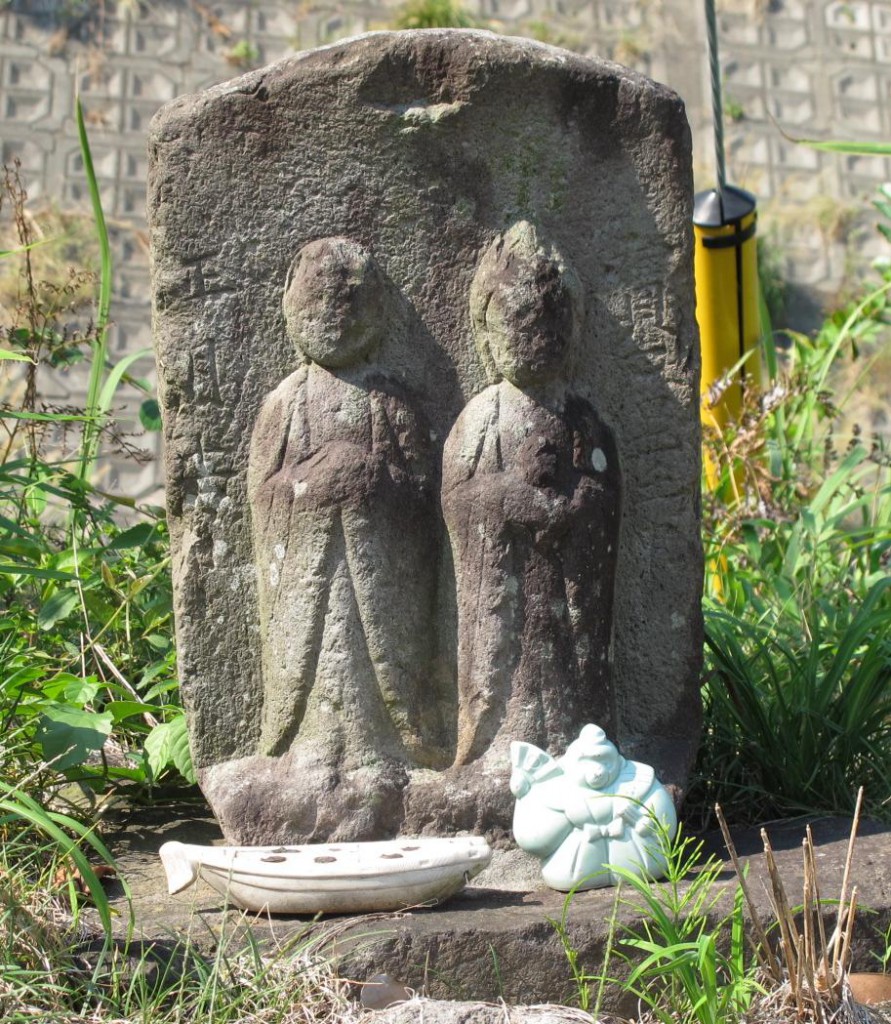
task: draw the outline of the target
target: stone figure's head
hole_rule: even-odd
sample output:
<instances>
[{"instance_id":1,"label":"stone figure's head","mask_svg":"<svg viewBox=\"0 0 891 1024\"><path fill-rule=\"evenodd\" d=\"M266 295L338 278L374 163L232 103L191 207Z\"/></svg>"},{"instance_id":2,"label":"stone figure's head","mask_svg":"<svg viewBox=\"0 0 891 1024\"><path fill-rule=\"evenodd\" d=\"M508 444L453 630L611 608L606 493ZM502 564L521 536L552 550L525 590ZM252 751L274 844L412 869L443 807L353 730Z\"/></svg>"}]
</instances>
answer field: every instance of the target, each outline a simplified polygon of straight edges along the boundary
<instances>
[{"instance_id":1,"label":"stone figure's head","mask_svg":"<svg viewBox=\"0 0 891 1024\"><path fill-rule=\"evenodd\" d=\"M357 242L340 236L318 239L303 246L292 263L285 286L283 307L288 335L296 346L312 360L327 368L342 368L355 363L376 348L386 327L386 287L382 272L369 252Z\"/></svg>"},{"instance_id":2,"label":"stone figure's head","mask_svg":"<svg viewBox=\"0 0 891 1024\"><path fill-rule=\"evenodd\" d=\"M482 258L471 286L470 305L475 337L488 374L493 378L501 376L519 387L546 383L566 370L569 355L580 333L582 317L582 295L579 280L556 250L543 248L531 223L522 220L495 239Z\"/></svg>"},{"instance_id":3,"label":"stone figure's head","mask_svg":"<svg viewBox=\"0 0 891 1024\"><path fill-rule=\"evenodd\" d=\"M565 772L577 783L593 789L603 789L613 783L618 776L624 763L624 759L616 747L607 737L603 729L596 725L590 724L583 728L578 738L568 746L562 761Z\"/></svg>"}]
</instances>

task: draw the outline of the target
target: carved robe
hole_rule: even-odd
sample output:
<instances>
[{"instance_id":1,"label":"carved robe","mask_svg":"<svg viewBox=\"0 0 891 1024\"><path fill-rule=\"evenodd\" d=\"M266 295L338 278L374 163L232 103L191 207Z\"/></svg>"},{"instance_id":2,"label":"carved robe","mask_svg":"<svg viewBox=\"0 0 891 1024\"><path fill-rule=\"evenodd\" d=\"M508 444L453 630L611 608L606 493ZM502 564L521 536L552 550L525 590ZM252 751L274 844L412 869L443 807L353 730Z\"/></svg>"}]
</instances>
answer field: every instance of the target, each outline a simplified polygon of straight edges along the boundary
<instances>
[{"instance_id":1,"label":"carved robe","mask_svg":"<svg viewBox=\"0 0 891 1024\"><path fill-rule=\"evenodd\" d=\"M436 732L434 701L424 700L430 660L437 537L428 432L402 387L379 374L355 374L348 380L312 363L289 376L265 401L252 435L248 483L258 583L265 699L263 723L265 753L282 754L297 744L347 768L361 749L409 761L424 761L428 732ZM362 737L355 750L344 749L347 734Z\"/></svg>"},{"instance_id":2,"label":"carved robe","mask_svg":"<svg viewBox=\"0 0 891 1024\"><path fill-rule=\"evenodd\" d=\"M619 514L619 465L612 436L588 402L570 395L557 405L547 405L504 380L471 400L457 419L444 448L442 505L454 558L458 608L458 678L459 724L457 764L469 763L490 749L492 758L505 758L510 740L524 740L549 749L566 747L580 720L609 720L609 653Z\"/></svg>"}]
</instances>

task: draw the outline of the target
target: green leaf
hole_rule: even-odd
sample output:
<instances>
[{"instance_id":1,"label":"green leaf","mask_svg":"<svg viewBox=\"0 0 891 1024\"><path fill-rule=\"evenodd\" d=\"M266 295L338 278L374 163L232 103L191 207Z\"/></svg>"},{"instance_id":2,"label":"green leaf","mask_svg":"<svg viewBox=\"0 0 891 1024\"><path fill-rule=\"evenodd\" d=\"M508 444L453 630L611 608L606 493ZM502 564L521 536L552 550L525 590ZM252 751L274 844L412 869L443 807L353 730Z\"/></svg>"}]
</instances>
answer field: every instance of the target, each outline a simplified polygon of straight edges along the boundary
<instances>
[{"instance_id":1,"label":"green leaf","mask_svg":"<svg viewBox=\"0 0 891 1024\"><path fill-rule=\"evenodd\" d=\"M108 588L117 594L119 593L114 576L106 562L100 562L100 575L103 581Z\"/></svg>"},{"instance_id":2,"label":"green leaf","mask_svg":"<svg viewBox=\"0 0 891 1024\"><path fill-rule=\"evenodd\" d=\"M787 140L799 145L803 145L816 150L841 153L852 155L875 155L884 156L891 155L891 143L883 142L861 142L845 140L819 140L796 137L779 128L780 132Z\"/></svg>"},{"instance_id":3,"label":"green leaf","mask_svg":"<svg viewBox=\"0 0 891 1024\"><path fill-rule=\"evenodd\" d=\"M741 527L741 531L750 557L756 565L760 563L762 551L761 544L757 529L753 523L743 523Z\"/></svg>"},{"instance_id":4,"label":"green leaf","mask_svg":"<svg viewBox=\"0 0 891 1024\"><path fill-rule=\"evenodd\" d=\"M48 836L52 841L59 856L72 858L89 890L107 936L112 936L112 912L102 884L78 843L86 844L108 864L113 865L114 861L110 853L98 837L78 821L60 813L47 811L25 793L12 787L0 780L0 811L10 818L26 822ZM76 916L76 897L72 888L72 910ZM78 842L63 830L73 832L80 838ZM130 899L129 889L124 882L125 895Z\"/></svg>"},{"instance_id":5,"label":"green leaf","mask_svg":"<svg viewBox=\"0 0 891 1024\"><path fill-rule=\"evenodd\" d=\"M139 416L141 424L145 430L156 432L162 429L162 421L159 404L155 399L150 399L143 402L140 407Z\"/></svg>"},{"instance_id":6,"label":"green leaf","mask_svg":"<svg viewBox=\"0 0 891 1024\"><path fill-rule=\"evenodd\" d=\"M0 348L0 361L6 360L10 361L27 362L36 365L36 361L26 354L11 351L7 349Z\"/></svg>"},{"instance_id":7,"label":"green leaf","mask_svg":"<svg viewBox=\"0 0 891 1024\"><path fill-rule=\"evenodd\" d=\"M145 699L148 701L156 700L178 690L178 682L173 678L167 678L157 683L149 689L145 695ZM169 669L165 663L159 663L165 668Z\"/></svg>"},{"instance_id":8,"label":"green leaf","mask_svg":"<svg viewBox=\"0 0 891 1024\"><path fill-rule=\"evenodd\" d=\"M162 659L149 664L143 673L139 681L139 686L143 687L150 683L161 673L168 669L168 665L166 660Z\"/></svg>"},{"instance_id":9,"label":"green leaf","mask_svg":"<svg viewBox=\"0 0 891 1024\"><path fill-rule=\"evenodd\" d=\"M28 532L16 522L4 515L0 515L0 529L25 539L29 538ZM3 476L0 476L1 481Z\"/></svg>"},{"instance_id":10,"label":"green leaf","mask_svg":"<svg viewBox=\"0 0 891 1024\"><path fill-rule=\"evenodd\" d=\"M29 328L21 327L13 328L8 331L8 337L10 341L22 348L27 348L36 337Z\"/></svg>"},{"instance_id":11,"label":"green leaf","mask_svg":"<svg viewBox=\"0 0 891 1024\"><path fill-rule=\"evenodd\" d=\"M791 140L815 150L853 155L884 156L891 155L891 144L884 142L863 142L830 140L825 141L798 138Z\"/></svg>"},{"instance_id":12,"label":"green leaf","mask_svg":"<svg viewBox=\"0 0 891 1024\"><path fill-rule=\"evenodd\" d=\"M7 410L0 410L0 419L13 419L42 422L59 422L63 423L72 422L86 422L92 418L86 415L42 413L25 411Z\"/></svg>"},{"instance_id":13,"label":"green leaf","mask_svg":"<svg viewBox=\"0 0 891 1024\"><path fill-rule=\"evenodd\" d=\"M44 666L30 664L13 670L13 665L7 668L8 673L3 681L2 690L4 695L18 703L22 700L23 694L27 691L34 695L41 694L39 690L28 685L41 679L47 673Z\"/></svg>"},{"instance_id":14,"label":"green leaf","mask_svg":"<svg viewBox=\"0 0 891 1024\"><path fill-rule=\"evenodd\" d=\"M160 652L166 652L171 647L171 642L169 638L158 634L151 634L144 637L145 641L154 649Z\"/></svg>"},{"instance_id":15,"label":"green leaf","mask_svg":"<svg viewBox=\"0 0 891 1024\"><path fill-rule=\"evenodd\" d=\"M847 454L838 467L821 485L817 493L811 501L810 507L813 512L822 512L833 495L845 484L851 480L853 470L868 458L869 454L865 448L858 445Z\"/></svg>"},{"instance_id":16,"label":"green leaf","mask_svg":"<svg viewBox=\"0 0 891 1024\"><path fill-rule=\"evenodd\" d=\"M159 706L135 700L119 700L105 704L105 709L112 717L115 725L132 718L140 716L146 713L159 714L162 710Z\"/></svg>"},{"instance_id":17,"label":"green leaf","mask_svg":"<svg viewBox=\"0 0 891 1024\"><path fill-rule=\"evenodd\" d=\"M77 591L72 589L58 590L41 607L37 617L38 625L43 630L50 630L56 623L65 619L79 606L79 595Z\"/></svg>"},{"instance_id":18,"label":"green leaf","mask_svg":"<svg viewBox=\"0 0 891 1024\"><path fill-rule=\"evenodd\" d=\"M188 740L186 721L182 713L169 721L161 723L154 727L146 739L144 746L153 775L157 778L171 763L189 783L197 782L192 763Z\"/></svg>"},{"instance_id":19,"label":"green leaf","mask_svg":"<svg viewBox=\"0 0 891 1024\"><path fill-rule=\"evenodd\" d=\"M121 532L107 545L107 550L117 550L131 548L144 547L157 533L156 525L149 523L139 523Z\"/></svg>"},{"instance_id":20,"label":"green leaf","mask_svg":"<svg viewBox=\"0 0 891 1024\"><path fill-rule=\"evenodd\" d=\"M40 745L45 759L53 762L53 767L61 772L84 761L89 754L101 750L112 729L113 722L111 714L93 712L62 705L45 710L40 719L35 738Z\"/></svg>"},{"instance_id":21,"label":"green leaf","mask_svg":"<svg viewBox=\"0 0 891 1024\"><path fill-rule=\"evenodd\" d=\"M0 545L0 553L6 557L23 557L35 559L39 559L44 550L39 543L26 536L5 537Z\"/></svg>"},{"instance_id":22,"label":"green leaf","mask_svg":"<svg viewBox=\"0 0 891 1024\"><path fill-rule=\"evenodd\" d=\"M69 345L55 348L49 355L49 363L53 368L69 367L84 360L85 356L84 352L80 346L76 345Z\"/></svg>"},{"instance_id":23,"label":"green leaf","mask_svg":"<svg viewBox=\"0 0 891 1024\"><path fill-rule=\"evenodd\" d=\"M109 237L101 201L100 191L93 163L80 96L75 97L75 114L81 150L100 248L100 272L99 291L95 321L95 341L87 390L86 407L88 418L82 434L79 473L80 479L85 480L89 477L95 462L99 438L99 431L105 410L99 402L108 349L108 328L112 275L112 261Z\"/></svg>"},{"instance_id":24,"label":"green leaf","mask_svg":"<svg viewBox=\"0 0 891 1024\"><path fill-rule=\"evenodd\" d=\"M154 576L151 575L142 577L131 582L127 589L127 597L131 600L144 590L154 579Z\"/></svg>"},{"instance_id":25,"label":"green leaf","mask_svg":"<svg viewBox=\"0 0 891 1024\"><path fill-rule=\"evenodd\" d=\"M45 697L71 705L84 706L94 699L101 688L95 676L84 678L76 676L70 673L61 673L43 685L42 690Z\"/></svg>"},{"instance_id":26,"label":"green leaf","mask_svg":"<svg viewBox=\"0 0 891 1024\"><path fill-rule=\"evenodd\" d=\"M37 247L48 244L56 240L53 238L43 238L9 250L0 250L0 258L4 258L25 253Z\"/></svg>"},{"instance_id":27,"label":"green leaf","mask_svg":"<svg viewBox=\"0 0 891 1024\"><path fill-rule=\"evenodd\" d=\"M110 408L114 395L124 376L131 365L138 360L152 356L152 350L148 346L127 355L118 362L110 372L101 390L99 397L99 412L104 415Z\"/></svg>"}]
</instances>

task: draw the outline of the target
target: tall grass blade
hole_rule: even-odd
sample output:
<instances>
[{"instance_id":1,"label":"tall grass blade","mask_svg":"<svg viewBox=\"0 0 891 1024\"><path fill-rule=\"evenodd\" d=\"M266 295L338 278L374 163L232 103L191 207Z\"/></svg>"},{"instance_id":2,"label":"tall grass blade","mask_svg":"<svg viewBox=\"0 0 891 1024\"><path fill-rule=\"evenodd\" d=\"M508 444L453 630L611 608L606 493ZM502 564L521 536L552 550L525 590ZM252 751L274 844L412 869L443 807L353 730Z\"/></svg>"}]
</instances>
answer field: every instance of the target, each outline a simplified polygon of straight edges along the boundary
<instances>
[{"instance_id":1,"label":"tall grass blade","mask_svg":"<svg viewBox=\"0 0 891 1024\"><path fill-rule=\"evenodd\" d=\"M99 413L103 416L108 413L116 391L132 364L141 359L151 356L152 352L151 348L146 347L128 354L119 361L110 372L102 388L98 402Z\"/></svg>"},{"instance_id":2,"label":"tall grass blade","mask_svg":"<svg viewBox=\"0 0 891 1024\"><path fill-rule=\"evenodd\" d=\"M112 914L110 905L101 881L77 842L61 826L72 829L109 863L113 863L110 854L101 842L77 822L66 816L47 811L27 795L0 781L0 809L7 821L18 821L26 823L43 833L53 841L56 851L61 858L73 861L94 902L107 936L112 935ZM76 898L72 898L72 913L77 914Z\"/></svg>"},{"instance_id":3,"label":"tall grass blade","mask_svg":"<svg viewBox=\"0 0 891 1024\"><path fill-rule=\"evenodd\" d=\"M80 145L100 249L100 283L95 326L96 338L93 349L85 412L87 419L83 429L79 470L80 479L85 480L91 475L97 455L103 412L100 406L100 394L107 359L109 314L111 297L112 267L110 243L83 113L80 96L75 99L75 111Z\"/></svg>"}]
</instances>

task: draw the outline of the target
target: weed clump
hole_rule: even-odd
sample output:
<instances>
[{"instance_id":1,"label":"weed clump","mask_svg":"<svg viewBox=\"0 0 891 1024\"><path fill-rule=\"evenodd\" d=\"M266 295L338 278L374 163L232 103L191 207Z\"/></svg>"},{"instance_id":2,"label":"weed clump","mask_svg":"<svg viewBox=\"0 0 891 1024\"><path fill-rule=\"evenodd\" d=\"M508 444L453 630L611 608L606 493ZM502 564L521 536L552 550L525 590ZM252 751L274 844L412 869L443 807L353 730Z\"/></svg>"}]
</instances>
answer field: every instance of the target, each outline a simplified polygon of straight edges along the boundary
<instances>
[{"instance_id":1,"label":"weed clump","mask_svg":"<svg viewBox=\"0 0 891 1024\"><path fill-rule=\"evenodd\" d=\"M867 377L887 335L890 274L842 313L830 315L814 338L789 332L781 349L769 333L764 344L770 380L763 393L749 387L740 419L720 435L706 431L705 450L717 483L703 490L703 535L706 547L704 733L688 805L689 818L707 824L717 800L735 823L749 823L810 811L851 813L857 787L866 787L868 813L887 820L890 809L883 802L891 783L891 466L883 439L854 430L847 439L839 437L839 422L849 395L835 390L836 367L846 359L861 366L853 381Z\"/></svg>"}]
</instances>

